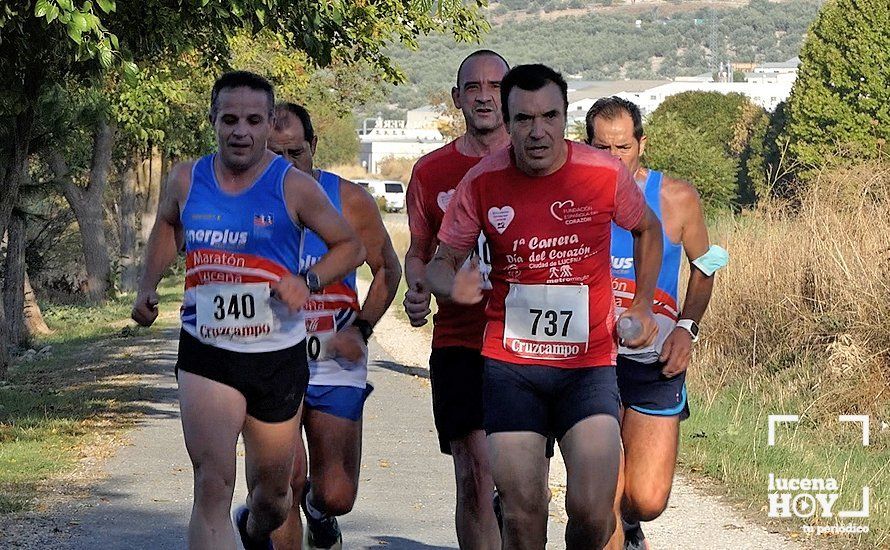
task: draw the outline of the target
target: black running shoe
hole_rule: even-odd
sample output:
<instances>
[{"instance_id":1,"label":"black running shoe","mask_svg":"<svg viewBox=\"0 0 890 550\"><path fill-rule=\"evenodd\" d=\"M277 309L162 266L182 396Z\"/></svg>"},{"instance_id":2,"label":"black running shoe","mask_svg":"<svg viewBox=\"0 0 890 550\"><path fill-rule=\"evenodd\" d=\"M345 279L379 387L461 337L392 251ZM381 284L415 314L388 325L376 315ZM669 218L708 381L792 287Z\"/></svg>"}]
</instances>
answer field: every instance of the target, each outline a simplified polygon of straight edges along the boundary
<instances>
[{"instance_id":1,"label":"black running shoe","mask_svg":"<svg viewBox=\"0 0 890 550\"><path fill-rule=\"evenodd\" d=\"M342 550L342 535L336 517L326 515L320 519L314 519L307 509L307 501L309 493L308 488L301 501L301 506L306 517L306 548L314 550Z\"/></svg>"},{"instance_id":2,"label":"black running shoe","mask_svg":"<svg viewBox=\"0 0 890 550\"><path fill-rule=\"evenodd\" d=\"M648 550L649 546L639 523L637 523L632 526L628 526L624 533L625 537L624 550Z\"/></svg>"},{"instance_id":3,"label":"black running shoe","mask_svg":"<svg viewBox=\"0 0 890 550\"><path fill-rule=\"evenodd\" d=\"M245 550L274 550L271 540L268 538L264 541L258 542L248 536L247 531L247 523L249 512L248 508L242 504L233 514L233 519L239 535L242 544Z\"/></svg>"},{"instance_id":4,"label":"black running shoe","mask_svg":"<svg viewBox=\"0 0 890 550\"><path fill-rule=\"evenodd\" d=\"M503 523L503 513L500 499L499 494L495 488L493 496L493 506L494 512L498 526L499 532L503 533L504 526Z\"/></svg>"}]
</instances>

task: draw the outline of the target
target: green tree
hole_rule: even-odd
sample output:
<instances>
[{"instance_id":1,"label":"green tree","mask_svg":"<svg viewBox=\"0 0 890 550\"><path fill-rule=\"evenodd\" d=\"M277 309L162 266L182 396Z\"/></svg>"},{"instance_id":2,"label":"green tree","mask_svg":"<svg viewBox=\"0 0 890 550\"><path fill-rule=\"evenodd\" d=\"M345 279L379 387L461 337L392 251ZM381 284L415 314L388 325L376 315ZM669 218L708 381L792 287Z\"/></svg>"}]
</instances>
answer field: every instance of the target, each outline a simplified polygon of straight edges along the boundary
<instances>
[{"instance_id":1,"label":"green tree","mask_svg":"<svg viewBox=\"0 0 890 550\"><path fill-rule=\"evenodd\" d=\"M652 114L647 121L647 132L650 136L646 153L648 166L665 171L689 181L696 186L709 209L730 208L739 203L750 203L756 198L755 187L763 187L765 176L749 165L752 161L751 146L758 136L762 137L769 118L765 111L740 94L722 94L715 92L686 92L668 97ZM697 148L688 149L688 143L695 143ZM752 174L758 178L756 185L751 179ZM708 176L709 181L701 180L701 176Z\"/></svg>"},{"instance_id":2,"label":"green tree","mask_svg":"<svg viewBox=\"0 0 890 550\"><path fill-rule=\"evenodd\" d=\"M404 79L384 48L394 40L416 48L418 36L431 32L449 32L458 40L476 39L487 27L479 11L480 1L465 4L457 0L381 0L374 2L283 0L89 0L77 5L71 0L9 0L0 7L0 73L5 77L0 87L0 119L9 136L0 147L2 190L0 197L0 235L4 235L23 180L32 144L37 101L55 85L95 79L116 65L129 77L138 73L138 64L149 65L187 51L198 52L204 65L217 66L226 64L230 38L242 29L254 34L264 29L280 37L287 46L303 51L314 65L326 66L336 59L348 64L366 63L386 80L397 81ZM8 366L6 310L0 298L0 379ZM99 113L94 134L99 142L114 132L106 111Z\"/></svg>"},{"instance_id":3,"label":"green tree","mask_svg":"<svg viewBox=\"0 0 890 550\"><path fill-rule=\"evenodd\" d=\"M671 176L686 180L693 184L700 194L706 213L712 214L733 204L737 197L737 161L727 156L723 147L697 128L688 125L674 111L661 115L657 124L651 124L647 127L648 143L645 153L645 165L663 171Z\"/></svg>"},{"instance_id":4,"label":"green tree","mask_svg":"<svg viewBox=\"0 0 890 550\"><path fill-rule=\"evenodd\" d=\"M786 131L787 119L787 103L781 102L773 113L757 121L753 129L749 147L744 153L748 176L751 186L747 191L753 200L757 200L772 196L788 197L793 191L793 176L796 168L793 160L789 154L789 144Z\"/></svg>"},{"instance_id":5,"label":"green tree","mask_svg":"<svg viewBox=\"0 0 890 550\"><path fill-rule=\"evenodd\" d=\"M833 159L856 157L874 158L886 150L886 141L890 136L890 26L890 4L885 0L831 0L824 5L809 32L802 50L799 74L788 102L789 112L788 133L793 154L805 165L818 167Z\"/></svg>"}]
</instances>

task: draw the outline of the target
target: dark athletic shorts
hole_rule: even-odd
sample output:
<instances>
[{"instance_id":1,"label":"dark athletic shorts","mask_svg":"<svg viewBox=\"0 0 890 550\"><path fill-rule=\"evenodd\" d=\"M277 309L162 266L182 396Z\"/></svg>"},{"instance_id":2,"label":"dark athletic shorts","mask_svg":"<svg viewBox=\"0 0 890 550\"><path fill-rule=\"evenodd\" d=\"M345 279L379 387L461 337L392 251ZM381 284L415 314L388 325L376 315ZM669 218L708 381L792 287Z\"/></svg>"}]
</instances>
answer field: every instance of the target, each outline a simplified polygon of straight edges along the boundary
<instances>
[{"instance_id":1,"label":"dark athletic shorts","mask_svg":"<svg viewBox=\"0 0 890 550\"><path fill-rule=\"evenodd\" d=\"M305 339L293 347L271 352L249 353L234 352L205 344L181 329L176 372L182 370L229 386L239 391L247 400L247 414L263 422L282 422L290 419L297 414L308 384L309 375Z\"/></svg>"},{"instance_id":2,"label":"dark athletic shorts","mask_svg":"<svg viewBox=\"0 0 890 550\"><path fill-rule=\"evenodd\" d=\"M430 357L430 378L431 382L434 420L442 453L451 454L450 442L467 437L471 432L483 429L482 385L483 358L478 350L457 346L433 348Z\"/></svg>"},{"instance_id":3,"label":"dark athletic shorts","mask_svg":"<svg viewBox=\"0 0 890 550\"><path fill-rule=\"evenodd\" d=\"M484 376L485 428L487 434L514 431L529 431L538 433L549 439L554 438L558 441L578 422L593 415L606 414L618 419L619 408L617 380L614 367L562 368L539 365L517 365L487 358Z\"/></svg>"},{"instance_id":4,"label":"dark athletic shorts","mask_svg":"<svg viewBox=\"0 0 890 550\"><path fill-rule=\"evenodd\" d=\"M619 355L617 363L617 374L620 398L623 406L647 415L660 416L679 416L681 421L690 416L685 383L686 372L671 378L665 377L661 372L664 366L663 362L649 363L641 363Z\"/></svg>"}]
</instances>

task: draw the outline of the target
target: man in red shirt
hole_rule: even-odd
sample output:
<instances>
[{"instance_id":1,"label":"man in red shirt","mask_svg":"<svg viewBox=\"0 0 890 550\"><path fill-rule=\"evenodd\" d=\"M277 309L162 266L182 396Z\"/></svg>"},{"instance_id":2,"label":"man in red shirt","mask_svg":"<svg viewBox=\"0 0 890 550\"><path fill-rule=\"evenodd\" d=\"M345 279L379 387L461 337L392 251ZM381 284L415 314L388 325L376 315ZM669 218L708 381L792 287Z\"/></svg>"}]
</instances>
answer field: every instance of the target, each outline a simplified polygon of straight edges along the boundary
<instances>
[{"instance_id":1,"label":"man in red shirt","mask_svg":"<svg viewBox=\"0 0 890 550\"><path fill-rule=\"evenodd\" d=\"M482 230L490 248L492 290L486 307L487 323L484 335L484 427L488 437L493 477L502 500L505 548L544 548L547 518L547 461L544 450L548 437L558 440L567 469L566 509L569 519L565 536L567 549L603 548L615 530L616 519L613 511L620 456L615 326L609 256L611 221L633 232L638 294L624 315L641 324L640 335L625 343L631 347L649 344L658 331L650 307L661 260L661 226L621 161L592 148L565 140L567 86L560 74L543 65L522 65L511 70L503 79L501 90L502 111L510 133L511 147L491 154L467 173L456 191L438 234L440 245L426 272L432 293L466 305L483 301L479 270L460 269Z\"/></svg>"},{"instance_id":2,"label":"man in red shirt","mask_svg":"<svg viewBox=\"0 0 890 550\"><path fill-rule=\"evenodd\" d=\"M501 540L492 505L493 486L482 422L482 380L483 360L480 353L485 322L484 304L464 305L439 300L434 326L430 370L434 415L441 451L453 457L457 487L456 528L460 548L500 549ZM510 67L501 56L491 50L479 50L469 55L458 68L457 84L452 90L454 105L462 110L466 123L466 133L447 145L421 158L415 166L407 191L407 210L411 232L410 246L405 259L405 272L408 285L404 306L413 326L422 326L430 312L430 294L425 284L425 271L438 243L436 236L447 206L463 176L485 156L508 145L509 137L504 127L500 105L500 82ZM473 248L482 272L487 272L487 247L478 230Z\"/></svg>"}]
</instances>

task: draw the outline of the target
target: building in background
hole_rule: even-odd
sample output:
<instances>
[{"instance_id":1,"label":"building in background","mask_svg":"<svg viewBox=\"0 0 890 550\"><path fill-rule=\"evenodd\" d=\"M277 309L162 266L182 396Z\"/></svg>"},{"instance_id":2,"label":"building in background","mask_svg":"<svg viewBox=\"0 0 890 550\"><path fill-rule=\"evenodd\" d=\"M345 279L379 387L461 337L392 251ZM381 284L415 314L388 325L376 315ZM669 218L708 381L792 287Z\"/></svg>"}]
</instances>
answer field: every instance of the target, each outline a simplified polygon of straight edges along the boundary
<instances>
[{"instance_id":1,"label":"building in background","mask_svg":"<svg viewBox=\"0 0 890 550\"><path fill-rule=\"evenodd\" d=\"M416 159L444 145L446 141L437 128L437 121L441 115L434 107L428 106L407 111L405 120L385 120L378 116L372 128L359 131L360 148L359 159L363 167L371 174L380 174L380 163L389 158L402 159Z\"/></svg>"},{"instance_id":2,"label":"building in background","mask_svg":"<svg viewBox=\"0 0 890 550\"><path fill-rule=\"evenodd\" d=\"M725 70L729 75L734 70L745 70L745 82L715 82L711 73L688 77L678 77L672 81L620 81L575 83L577 90L573 90L571 81L567 117L567 133L579 124L583 124L587 112L596 100L602 97L616 95L633 102L639 106L644 117L653 112L664 100L673 95L689 91L716 92L724 94L738 93L746 96L755 104L769 111L775 110L779 103L786 101L796 78L800 59L796 57L783 62L758 64L742 63L727 64Z\"/></svg>"}]
</instances>

